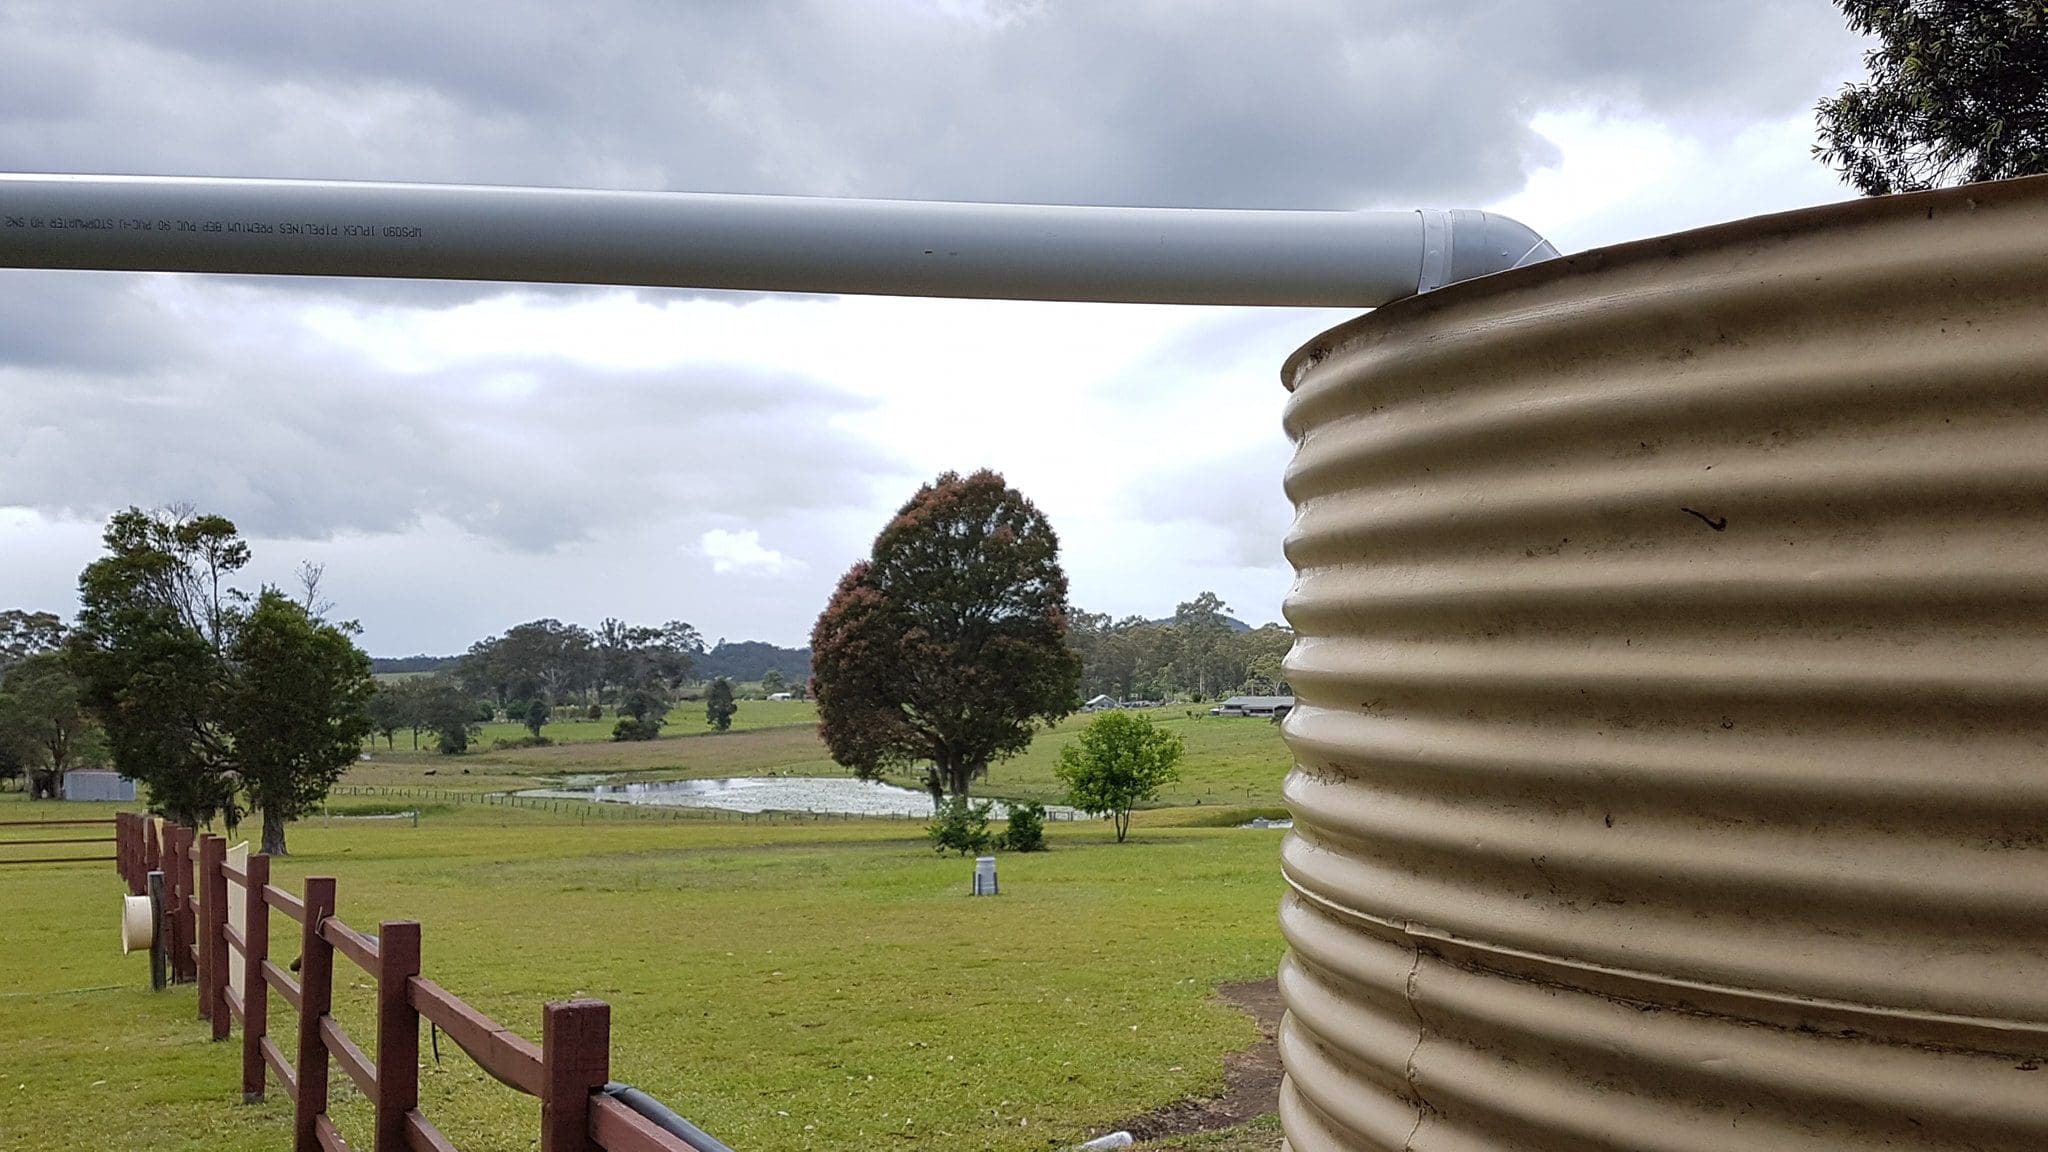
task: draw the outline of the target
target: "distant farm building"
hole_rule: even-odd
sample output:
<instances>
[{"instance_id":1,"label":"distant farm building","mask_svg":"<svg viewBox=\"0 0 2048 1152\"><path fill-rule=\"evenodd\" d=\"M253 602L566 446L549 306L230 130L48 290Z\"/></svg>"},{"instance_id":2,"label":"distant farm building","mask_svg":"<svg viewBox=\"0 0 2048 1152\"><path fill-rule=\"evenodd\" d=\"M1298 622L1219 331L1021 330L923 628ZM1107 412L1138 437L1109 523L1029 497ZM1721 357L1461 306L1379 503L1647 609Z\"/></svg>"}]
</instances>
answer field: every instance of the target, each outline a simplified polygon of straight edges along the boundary
<instances>
[{"instance_id":1,"label":"distant farm building","mask_svg":"<svg viewBox=\"0 0 2048 1152\"><path fill-rule=\"evenodd\" d=\"M63 785L63 798L72 801L133 802L136 798L136 781L122 777L112 770L83 769L65 773Z\"/></svg>"},{"instance_id":2,"label":"distant farm building","mask_svg":"<svg viewBox=\"0 0 2048 1152\"><path fill-rule=\"evenodd\" d=\"M1082 711L1091 712L1121 708L1119 701L1105 694L1095 696L1084 703Z\"/></svg>"},{"instance_id":3,"label":"distant farm building","mask_svg":"<svg viewBox=\"0 0 2048 1152\"><path fill-rule=\"evenodd\" d=\"M1229 698L1209 711L1212 716L1234 716L1276 718L1284 717L1294 706L1294 696L1238 696Z\"/></svg>"}]
</instances>

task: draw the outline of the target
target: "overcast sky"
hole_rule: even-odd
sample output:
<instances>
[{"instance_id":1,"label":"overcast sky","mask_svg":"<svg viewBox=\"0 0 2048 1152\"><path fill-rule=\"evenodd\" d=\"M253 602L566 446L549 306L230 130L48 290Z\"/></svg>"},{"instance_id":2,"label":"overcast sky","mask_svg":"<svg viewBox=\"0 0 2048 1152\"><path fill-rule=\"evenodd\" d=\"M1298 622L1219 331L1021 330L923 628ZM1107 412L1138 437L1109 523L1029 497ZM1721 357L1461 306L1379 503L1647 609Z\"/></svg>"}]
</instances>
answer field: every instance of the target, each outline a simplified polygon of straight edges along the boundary
<instances>
[{"instance_id":1,"label":"overcast sky","mask_svg":"<svg viewBox=\"0 0 2048 1152\"><path fill-rule=\"evenodd\" d=\"M285 580L302 559L326 564L326 590L375 654L446 653L527 618L689 620L708 636L802 644L834 581L917 484L944 469L996 468L1041 505L1061 535L1075 601L1090 610L1155 615L1208 588L1254 624L1277 619L1287 586L1279 362L1343 312L944 301L0 270L0 606L74 612L76 580L113 509L187 501L234 518L255 546L254 580ZM1826 0L1272 0L852 0L806 3L646 0L314 4L9 0L0 6L0 170L360 179L1003 201L1272 208L1484 207L1516 215L1567 251L1849 196L1809 155L1812 104L1856 73L1861 47Z\"/></svg>"}]
</instances>

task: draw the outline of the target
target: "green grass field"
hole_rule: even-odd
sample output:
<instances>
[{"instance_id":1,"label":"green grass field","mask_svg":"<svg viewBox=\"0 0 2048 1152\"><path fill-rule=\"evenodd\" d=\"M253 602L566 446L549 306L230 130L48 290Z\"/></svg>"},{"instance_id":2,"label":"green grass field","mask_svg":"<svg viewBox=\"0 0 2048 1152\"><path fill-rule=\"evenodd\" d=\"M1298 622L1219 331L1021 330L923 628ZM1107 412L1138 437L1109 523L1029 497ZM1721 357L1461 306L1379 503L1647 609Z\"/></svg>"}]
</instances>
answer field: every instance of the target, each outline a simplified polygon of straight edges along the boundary
<instances>
[{"instance_id":1,"label":"green grass field","mask_svg":"<svg viewBox=\"0 0 2048 1152\"><path fill-rule=\"evenodd\" d=\"M379 745L369 761L353 768L346 783L373 786L421 786L477 792L541 786L567 775L599 775L623 781L770 775L840 776L847 771L832 762L815 733L815 710L810 702L744 702L733 732L720 735L672 721L668 734L653 742L610 742L610 722L549 725L546 732L557 744L546 748L491 750L492 734L514 736L513 725L491 725L478 750L455 758L410 751L408 735L401 733L396 752ZM1151 710L1153 721L1181 735L1186 745L1180 781L1164 790L1160 803L1165 806L1224 805L1277 806L1289 759L1277 726L1254 718L1210 718L1199 705ZM1060 748L1074 737L1090 717L1074 716L1037 738L1024 755L994 766L975 790L985 796L1058 802L1064 792L1054 773ZM912 777L897 782L918 787Z\"/></svg>"},{"instance_id":2,"label":"green grass field","mask_svg":"<svg viewBox=\"0 0 2048 1152\"><path fill-rule=\"evenodd\" d=\"M1221 1086L1221 1054L1256 1040L1252 1022L1211 998L1219 982L1270 977L1279 953L1277 833L1184 827L1193 812L1141 813L1131 843L1115 845L1103 824L1051 825L1052 852L1002 857L1002 897L967 898L971 862L931 854L915 824L858 821L769 826L695 822L583 821L573 816L465 805L427 808L422 821L315 820L296 825L277 873L288 885L313 872L339 876L341 917L365 930L384 917L422 920L426 975L534 1039L542 1002L586 994L613 1004L614 1077L643 1087L739 1149L1045 1149L1065 1146L1159 1105ZM238 1046L208 1043L189 987L150 994L146 958L117 954L118 883L110 865L0 868L0 1071L0 1151L62 1147L283 1150L290 1140L282 1094L257 1107L238 1103ZM487 1079L447 1040L423 1077L423 1108L462 1149L528 1149L536 1129L533 1103ZM1276 1147L1277 1131L1266 1121L1232 1134L1156 1146L1233 1152ZM369 1048L367 979L337 983L337 1016ZM337 1071L334 1113L347 1136L366 1142L368 1108ZM34 818L50 809L0 795L0 821ZM751 734L659 742L733 746ZM1267 770L1248 745L1235 763ZM1275 743L1269 724L1238 722Z\"/></svg>"},{"instance_id":3,"label":"green grass field","mask_svg":"<svg viewBox=\"0 0 2048 1152\"><path fill-rule=\"evenodd\" d=\"M751 731L769 728L813 725L816 721L815 703L808 701L742 701L732 720L732 731ZM608 712L599 720L590 720L578 709L564 705L543 728L543 736L557 744L610 743L617 718ZM677 705L668 715L663 739L713 734L706 723L703 703L686 701ZM530 735L523 724L509 721L483 724L472 746L478 751L489 751L497 741L522 739ZM412 750L413 734L408 730L400 730L389 745L380 735L371 742L375 750ZM431 747L431 733L419 733L421 747Z\"/></svg>"}]
</instances>

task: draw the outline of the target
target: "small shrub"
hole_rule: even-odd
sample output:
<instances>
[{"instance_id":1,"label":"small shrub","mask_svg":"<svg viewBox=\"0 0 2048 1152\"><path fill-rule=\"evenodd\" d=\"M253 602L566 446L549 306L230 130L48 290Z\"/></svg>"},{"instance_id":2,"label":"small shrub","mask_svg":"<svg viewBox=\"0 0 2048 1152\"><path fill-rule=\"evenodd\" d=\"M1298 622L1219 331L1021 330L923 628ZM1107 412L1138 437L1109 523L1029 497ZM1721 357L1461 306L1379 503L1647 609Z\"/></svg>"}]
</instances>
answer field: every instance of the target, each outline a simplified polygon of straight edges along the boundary
<instances>
[{"instance_id":1,"label":"small shrub","mask_svg":"<svg viewBox=\"0 0 2048 1152\"><path fill-rule=\"evenodd\" d=\"M530 735L536 739L541 738L541 728L552 720L553 708L545 696L535 698L526 704L518 713L522 723L528 728Z\"/></svg>"},{"instance_id":2,"label":"small shrub","mask_svg":"<svg viewBox=\"0 0 2048 1152\"><path fill-rule=\"evenodd\" d=\"M592 703L587 707L586 714L587 719L593 721L601 720L603 713L603 709L601 705L596 703Z\"/></svg>"},{"instance_id":3,"label":"small shrub","mask_svg":"<svg viewBox=\"0 0 2048 1152\"><path fill-rule=\"evenodd\" d=\"M994 838L988 827L992 802L971 803L966 796L955 796L938 805L933 819L926 830L936 853L943 854L950 849L963 855L984 853L992 844Z\"/></svg>"},{"instance_id":4,"label":"small shrub","mask_svg":"<svg viewBox=\"0 0 2048 1152\"><path fill-rule=\"evenodd\" d=\"M641 741L652 740L658 737L663 722L657 718L637 719L629 716L618 721L614 728L612 735L612 741Z\"/></svg>"},{"instance_id":5,"label":"small shrub","mask_svg":"<svg viewBox=\"0 0 2048 1152\"><path fill-rule=\"evenodd\" d=\"M508 738L499 738L494 741L494 750L508 750L544 747L550 746L554 743L550 737L529 735L524 737Z\"/></svg>"},{"instance_id":6,"label":"small shrub","mask_svg":"<svg viewBox=\"0 0 2048 1152\"><path fill-rule=\"evenodd\" d=\"M1044 829L1045 805L1036 802L1015 803L1010 804L1007 827L1001 839L1000 846L1015 852L1045 851Z\"/></svg>"},{"instance_id":7,"label":"small shrub","mask_svg":"<svg viewBox=\"0 0 2048 1152\"><path fill-rule=\"evenodd\" d=\"M722 733L730 729L733 717L738 708L731 683L723 677L713 681L706 695L706 707L707 725Z\"/></svg>"}]
</instances>

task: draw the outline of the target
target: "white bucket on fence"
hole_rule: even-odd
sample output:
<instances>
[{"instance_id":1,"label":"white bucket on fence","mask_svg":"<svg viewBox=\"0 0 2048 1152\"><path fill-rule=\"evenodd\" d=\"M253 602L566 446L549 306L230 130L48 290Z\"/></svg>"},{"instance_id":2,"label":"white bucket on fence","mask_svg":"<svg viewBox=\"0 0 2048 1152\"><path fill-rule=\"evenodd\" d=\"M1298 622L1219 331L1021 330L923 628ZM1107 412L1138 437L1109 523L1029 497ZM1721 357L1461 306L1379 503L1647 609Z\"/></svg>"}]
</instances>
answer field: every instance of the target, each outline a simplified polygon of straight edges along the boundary
<instances>
[{"instance_id":1,"label":"white bucket on fence","mask_svg":"<svg viewBox=\"0 0 2048 1152\"><path fill-rule=\"evenodd\" d=\"M150 896L131 896L123 897L121 917L121 942L123 955L136 951L146 951L153 945L153 918Z\"/></svg>"},{"instance_id":2,"label":"white bucket on fence","mask_svg":"<svg viewBox=\"0 0 2048 1152\"><path fill-rule=\"evenodd\" d=\"M996 858L992 856L977 857L972 891L973 895L994 895L999 893L996 868Z\"/></svg>"}]
</instances>

